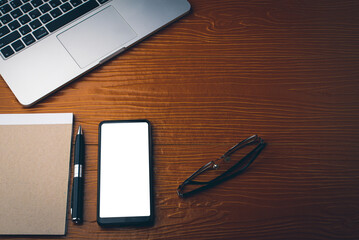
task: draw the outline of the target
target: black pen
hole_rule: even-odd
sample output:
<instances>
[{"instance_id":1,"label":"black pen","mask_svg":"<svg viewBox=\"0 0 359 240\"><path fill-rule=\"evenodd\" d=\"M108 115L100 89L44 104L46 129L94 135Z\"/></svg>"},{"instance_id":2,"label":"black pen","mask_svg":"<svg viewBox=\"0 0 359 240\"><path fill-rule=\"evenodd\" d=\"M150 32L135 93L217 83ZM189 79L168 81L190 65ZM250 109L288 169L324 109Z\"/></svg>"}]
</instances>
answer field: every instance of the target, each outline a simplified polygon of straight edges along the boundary
<instances>
[{"instance_id":1,"label":"black pen","mask_svg":"<svg viewBox=\"0 0 359 240\"><path fill-rule=\"evenodd\" d=\"M78 132L76 136L75 144L74 163L74 173L72 193L71 210L72 220L76 223L81 223L83 220L83 204L84 186L83 175L84 153L84 138L81 126L79 126Z\"/></svg>"}]
</instances>

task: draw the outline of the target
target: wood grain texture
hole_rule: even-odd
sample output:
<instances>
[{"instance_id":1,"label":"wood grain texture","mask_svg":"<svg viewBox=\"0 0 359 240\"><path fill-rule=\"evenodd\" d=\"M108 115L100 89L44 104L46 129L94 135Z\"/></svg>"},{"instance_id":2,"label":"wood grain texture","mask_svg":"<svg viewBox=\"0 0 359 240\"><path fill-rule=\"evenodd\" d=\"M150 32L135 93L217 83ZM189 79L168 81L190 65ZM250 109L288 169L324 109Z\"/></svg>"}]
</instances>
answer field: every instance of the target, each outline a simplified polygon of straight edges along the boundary
<instances>
[{"instance_id":1,"label":"wood grain texture","mask_svg":"<svg viewBox=\"0 0 359 240\"><path fill-rule=\"evenodd\" d=\"M353 0L325 1L221 0L191 0L192 13L59 91L31 108L22 108L3 81L0 81L0 113L74 112L75 116L75 129L81 124L86 135L85 223L81 226L74 226L69 218L67 239L359 239L359 14L359 2ZM156 219L154 227L101 229L96 222L97 161L98 123L104 120L149 118L153 125ZM246 173L217 187L185 200L178 198L175 190L184 179L204 163L218 157L232 145L256 132L269 144Z\"/></svg>"}]
</instances>

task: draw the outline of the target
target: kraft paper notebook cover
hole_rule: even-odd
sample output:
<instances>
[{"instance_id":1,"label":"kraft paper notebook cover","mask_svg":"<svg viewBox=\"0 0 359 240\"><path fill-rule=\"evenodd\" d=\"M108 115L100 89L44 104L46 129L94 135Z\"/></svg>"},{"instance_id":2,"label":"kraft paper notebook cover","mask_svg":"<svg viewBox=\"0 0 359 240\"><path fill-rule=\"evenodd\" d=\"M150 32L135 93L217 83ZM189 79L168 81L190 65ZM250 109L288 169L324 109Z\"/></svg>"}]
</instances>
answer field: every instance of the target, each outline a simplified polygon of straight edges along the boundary
<instances>
[{"instance_id":1,"label":"kraft paper notebook cover","mask_svg":"<svg viewBox=\"0 0 359 240\"><path fill-rule=\"evenodd\" d=\"M7 235L64 235L66 231L66 222L71 150L71 144L73 117L72 113L64 114L0 114L0 234Z\"/></svg>"}]
</instances>

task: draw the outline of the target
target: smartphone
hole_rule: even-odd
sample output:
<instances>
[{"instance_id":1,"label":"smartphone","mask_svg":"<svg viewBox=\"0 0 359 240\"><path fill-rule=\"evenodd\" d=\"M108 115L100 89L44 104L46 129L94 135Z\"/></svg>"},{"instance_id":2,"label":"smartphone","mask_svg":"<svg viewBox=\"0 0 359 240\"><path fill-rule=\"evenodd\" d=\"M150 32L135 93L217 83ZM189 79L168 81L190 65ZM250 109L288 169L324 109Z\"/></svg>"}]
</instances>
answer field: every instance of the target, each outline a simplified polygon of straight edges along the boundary
<instances>
[{"instance_id":1,"label":"smartphone","mask_svg":"<svg viewBox=\"0 0 359 240\"><path fill-rule=\"evenodd\" d=\"M118 121L104 121L99 124L98 172L98 182L97 221L100 226L109 226L114 225L118 226L125 225L145 225L152 224L154 219L153 192L153 179L151 123L147 120L122 120Z\"/></svg>"}]
</instances>

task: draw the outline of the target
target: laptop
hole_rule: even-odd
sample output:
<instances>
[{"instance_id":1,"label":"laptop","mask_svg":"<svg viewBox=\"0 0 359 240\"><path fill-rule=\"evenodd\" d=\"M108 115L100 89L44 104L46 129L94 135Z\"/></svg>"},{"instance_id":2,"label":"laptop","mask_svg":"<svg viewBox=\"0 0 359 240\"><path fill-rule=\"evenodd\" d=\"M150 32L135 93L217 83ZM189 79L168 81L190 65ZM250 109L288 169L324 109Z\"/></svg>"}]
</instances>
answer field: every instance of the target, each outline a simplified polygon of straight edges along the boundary
<instances>
[{"instance_id":1,"label":"laptop","mask_svg":"<svg viewBox=\"0 0 359 240\"><path fill-rule=\"evenodd\" d=\"M137 43L170 23L178 19L190 11L190 5L187 0L0 0L0 74L21 104L25 106L30 106L77 78Z\"/></svg>"}]
</instances>

